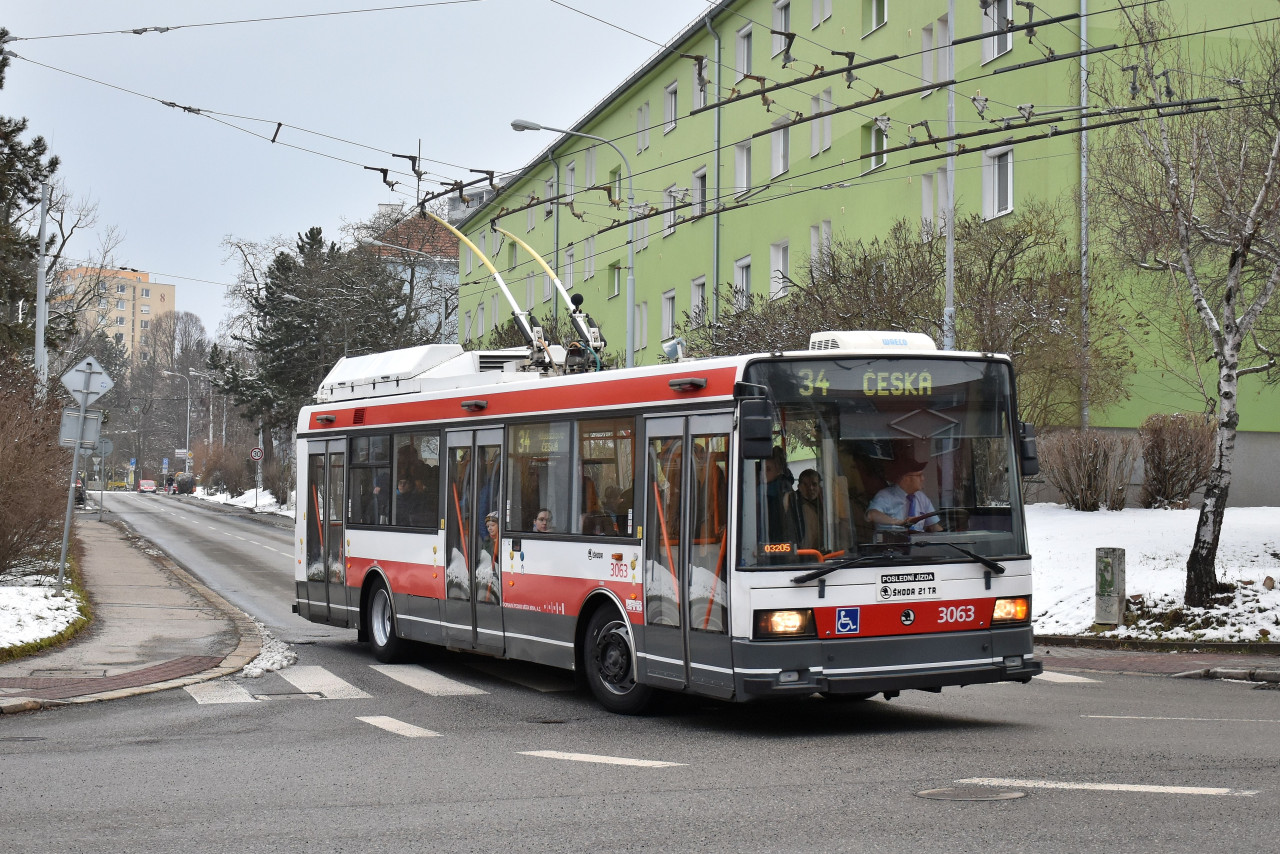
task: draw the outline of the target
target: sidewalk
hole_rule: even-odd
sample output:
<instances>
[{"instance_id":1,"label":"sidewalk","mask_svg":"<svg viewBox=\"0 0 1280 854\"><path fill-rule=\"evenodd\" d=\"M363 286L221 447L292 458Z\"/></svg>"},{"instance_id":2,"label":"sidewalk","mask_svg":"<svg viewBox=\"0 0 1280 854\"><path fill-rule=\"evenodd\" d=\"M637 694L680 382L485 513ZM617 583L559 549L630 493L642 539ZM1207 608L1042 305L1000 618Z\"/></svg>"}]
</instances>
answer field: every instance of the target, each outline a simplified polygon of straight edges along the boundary
<instances>
[{"instance_id":1,"label":"sidewalk","mask_svg":"<svg viewBox=\"0 0 1280 854\"><path fill-rule=\"evenodd\" d=\"M261 649L261 635L253 621L164 556L143 551L147 544L128 537L120 527L96 520L96 513L77 516L77 537L85 544L82 579L95 608L95 624L65 647L0 665L0 713L12 713L67 704L113 699L183 686L237 672L256 657Z\"/></svg>"}]
</instances>

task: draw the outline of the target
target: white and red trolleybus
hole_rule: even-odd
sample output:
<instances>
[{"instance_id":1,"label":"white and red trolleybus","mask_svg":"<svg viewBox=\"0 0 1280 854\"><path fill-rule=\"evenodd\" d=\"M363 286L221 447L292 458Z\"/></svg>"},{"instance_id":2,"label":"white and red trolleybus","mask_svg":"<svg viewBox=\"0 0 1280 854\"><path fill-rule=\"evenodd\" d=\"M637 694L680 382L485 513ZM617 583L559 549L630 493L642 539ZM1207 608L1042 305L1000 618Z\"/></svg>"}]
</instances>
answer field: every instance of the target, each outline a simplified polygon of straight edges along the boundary
<instances>
[{"instance_id":1,"label":"white and red trolleybus","mask_svg":"<svg viewBox=\"0 0 1280 854\"><path fill-rule=\"evenodd\" d=\"M355 628L381 661L398 657L411 640L580 671L603 706L621 713L639 712L657 688L735 700L819 693L849 698L999 681L1027 682L1038 673L1030 626L1032 579L1019 477L1036 469L1033 433L1017 419L1011 364L1005 356L937 351L923 334L815 333L808 351L680 361L659 366L570 374L531 370L525 351L465 352L457 345L435 345L341 360L300 415L296 574L297 613L312 621Z\"/></svg>"}]
</instances>

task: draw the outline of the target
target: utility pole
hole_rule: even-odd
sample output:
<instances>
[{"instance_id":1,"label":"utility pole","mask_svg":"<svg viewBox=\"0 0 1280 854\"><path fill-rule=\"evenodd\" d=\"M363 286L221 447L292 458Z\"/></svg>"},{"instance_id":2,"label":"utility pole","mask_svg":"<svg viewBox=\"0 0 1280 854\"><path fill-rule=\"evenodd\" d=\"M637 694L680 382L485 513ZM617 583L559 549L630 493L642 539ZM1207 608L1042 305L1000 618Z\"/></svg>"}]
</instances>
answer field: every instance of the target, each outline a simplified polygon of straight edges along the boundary
<instances>
[{"instance_id":1,"label":"utility pole","mask_svg":"<svg viewBox=\"0 0 1280 854\"><path fill-rule=\"evenodd\" d=\"M48 355L45 342L48 318L46 274L46 223L51 189L48 182L41 182L42 194L40 210L40 221L38 233L38 263L36 273L36 298L34 358L39 388L39 393L42 398L46 395L48 382Z\"/></svg>"}]
</instances>

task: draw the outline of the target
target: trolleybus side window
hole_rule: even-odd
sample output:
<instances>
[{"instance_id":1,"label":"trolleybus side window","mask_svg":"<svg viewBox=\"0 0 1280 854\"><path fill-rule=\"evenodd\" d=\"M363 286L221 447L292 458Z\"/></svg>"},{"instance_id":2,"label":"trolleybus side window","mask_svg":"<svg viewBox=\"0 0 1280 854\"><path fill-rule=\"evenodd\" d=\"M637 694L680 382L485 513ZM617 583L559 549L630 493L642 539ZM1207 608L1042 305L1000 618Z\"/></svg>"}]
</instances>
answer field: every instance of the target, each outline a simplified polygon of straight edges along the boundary
<instances>
[{"instance_id":1,"label":"trolleybus side window","mask_svg":"<svg viewBox=\"0 0 1280 854\"><path fill-rule=\"evenodd\" d=\"M578 425L579 492L573 532L599 536L634 536L634 462L635 418L616 418L612 419L580 421Z\"/></svg>"},{"instance_id":2,"label":"trolleybus side window","mask_svg":"<svg viewBox=\"0 0 1280 854\"><path fill-rule=\"evenodd\" d=\"M506 528L516 532L541 533L564 532L571 515L572 454L571 422L522 424L509 430L508 451L510 474ZM538 522L540 516L549 517L543 525Z\"/></svg>"},{"instance_id":3,"label":"trolleybus side window","mask_svg":"<svg viewBox=\"0 0 1280 854\"><path fill-rule=\"evenodd\" d=\"M390 478L390 436L359 436L351 440L349 457L350 479L347 497L347 523L357 525L390 525L390 501L393 488Z\"/></svg>"},{"instance_id":4,"label":"trolleybus side window","mask_svg":"<svg viewBox=\"0 0 1280 854\"><path fill-rule=\"evenodd\" d=\"M439 523L440 463L440 435L434 431L410 433L398 433L393 436L395 484L391 510L394 526L436 529Z\"/></svg>"}]
</instances>

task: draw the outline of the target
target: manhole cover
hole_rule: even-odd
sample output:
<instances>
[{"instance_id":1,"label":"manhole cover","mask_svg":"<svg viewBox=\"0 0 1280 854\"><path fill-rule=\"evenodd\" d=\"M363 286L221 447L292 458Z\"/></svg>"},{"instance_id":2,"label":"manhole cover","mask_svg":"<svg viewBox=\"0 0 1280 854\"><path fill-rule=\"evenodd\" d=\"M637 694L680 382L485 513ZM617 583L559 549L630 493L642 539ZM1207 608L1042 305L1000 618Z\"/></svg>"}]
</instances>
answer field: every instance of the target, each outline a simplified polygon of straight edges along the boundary
<instances>
[{"instance_id":1,"label":"manhole cover","mask_svg":"<svg viewBox=\"0 0 1280 854\"><path fill-rule=\"evenodd\" d=\"M1026 796L1026 792L1004 790L992 788L973 786L960 786L932 789L918 792L917 796L927 799L958 801L996 801L1018 799Z\"/></svg>"}]
</instances>

